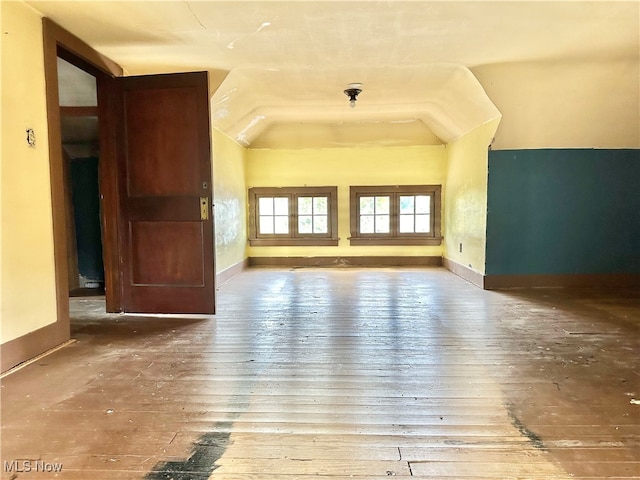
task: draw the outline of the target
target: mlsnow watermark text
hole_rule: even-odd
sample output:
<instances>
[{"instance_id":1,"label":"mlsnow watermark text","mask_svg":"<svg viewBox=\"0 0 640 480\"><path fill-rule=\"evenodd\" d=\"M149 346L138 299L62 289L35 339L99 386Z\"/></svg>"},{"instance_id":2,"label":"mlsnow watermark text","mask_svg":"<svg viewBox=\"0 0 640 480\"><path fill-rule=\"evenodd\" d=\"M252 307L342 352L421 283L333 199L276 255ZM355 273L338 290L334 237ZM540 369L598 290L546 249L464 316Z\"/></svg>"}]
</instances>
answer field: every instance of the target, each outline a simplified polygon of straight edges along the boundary
<instances>
[{"instance_id":1,"label":"mlsnow watermark text","mask_svg":"<svg viewBox=\"0 0 640 480\"><path fill-rule=\"evenodd\" d=\"M62 471L63 465L62 463L46 462L47 461L24 459L19 460L5 461L3 463L3 469L5 473L27 473L34 472L57 473Z\"/></svg>"}]
</instances>

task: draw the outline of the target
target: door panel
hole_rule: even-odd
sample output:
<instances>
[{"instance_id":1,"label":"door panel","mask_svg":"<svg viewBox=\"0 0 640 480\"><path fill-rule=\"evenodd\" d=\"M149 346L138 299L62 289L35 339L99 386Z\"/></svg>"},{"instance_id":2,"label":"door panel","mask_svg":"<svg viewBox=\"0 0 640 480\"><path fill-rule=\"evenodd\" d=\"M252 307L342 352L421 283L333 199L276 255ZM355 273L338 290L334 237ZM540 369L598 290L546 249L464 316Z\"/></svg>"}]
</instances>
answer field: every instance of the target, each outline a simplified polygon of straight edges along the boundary
<instances>
[{"instance_id":1,"label":"door panel","mask_svg":"<svg viewBox=\"0 0 640 480\"><path fill-rule=\"evenodd\" d=\"M182 159L197 159L199 142L197 98L192 88L175 88L173 89L156 89L142 92L135 90L125 91L124 96L127 131L127 166L129 178L128 191L129 196L171 196L188 195L200 189L202 180L199 162L186 162Z\"/></svg>"},{"instance_id":2,"label":"door panel","mask_svg":"<svg viewBox=\"0 0 640 480\"><path fill-rule=\"evenodd\" d=\"M117 78L109 80L112 104L109 108L118 120L113 137L115 144L119 203L119 253L121 261L121 311L143 313L198 313L211 314L215 312L214 258L213 220L211 212L202 220L200 205L201 198L206 198L212 205L208 84L207 73L194 73Z\"/></svg>"},{"instance_id":3,"label":"door panel","mask_svg":"<svg viewBox=\"0 0 640 480\"><path fill-rule=\"evenodd\" d=\"M203 266L204 254L202 223L198 222L130 222L131 254L132 262L131 281L134 286L162 286L167 285L174 286L203 287L205 274ZM181 248L171 248L177 243L181 243Z\"/></svg>"}]
</instances>

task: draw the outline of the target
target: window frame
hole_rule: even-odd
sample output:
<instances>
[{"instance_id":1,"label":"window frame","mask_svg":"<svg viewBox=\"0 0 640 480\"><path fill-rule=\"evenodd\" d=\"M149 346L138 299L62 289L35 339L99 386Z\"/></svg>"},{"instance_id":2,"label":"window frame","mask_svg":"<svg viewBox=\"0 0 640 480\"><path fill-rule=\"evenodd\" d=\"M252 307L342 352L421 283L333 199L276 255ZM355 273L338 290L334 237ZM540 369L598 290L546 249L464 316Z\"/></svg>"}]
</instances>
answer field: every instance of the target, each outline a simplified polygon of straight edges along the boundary
<instances>
[{"instance_id":1,"label":"window frame","mask_svg":"<svg viewBox=\"0 0 640 480\"><path fill-rule=\"evenodd\" d=\"M375 245L421 245L436 246L442 244L441 227L441 185L388 185L384 186L350 186L350 245L354 246ZM430 207L430 231L426 233L399 233L400 216L399 197L406 195L427 195L431 198ZM360 197L369 197L372 196L390 196L390 233L360 233Z\"/></svg>"},{"instance_id":2,"label":"window frame","mask_svg":"<svg viewBox=\"0 0 640 480\"><path fill-rule=\"evenodd\" d=\"M248 190L249 198L249 246L337 246L339 242L338 233L338 220L337 187L253 187ZM258 232L259 218L259 201L260 197L288 197L289 221L289 232L285 234L262 234ZM326 196L328 201L327 216L327 233L319 234L310 233L304 234L298 232L298 197L320 197Z\"/></svg>"}]
</instances>

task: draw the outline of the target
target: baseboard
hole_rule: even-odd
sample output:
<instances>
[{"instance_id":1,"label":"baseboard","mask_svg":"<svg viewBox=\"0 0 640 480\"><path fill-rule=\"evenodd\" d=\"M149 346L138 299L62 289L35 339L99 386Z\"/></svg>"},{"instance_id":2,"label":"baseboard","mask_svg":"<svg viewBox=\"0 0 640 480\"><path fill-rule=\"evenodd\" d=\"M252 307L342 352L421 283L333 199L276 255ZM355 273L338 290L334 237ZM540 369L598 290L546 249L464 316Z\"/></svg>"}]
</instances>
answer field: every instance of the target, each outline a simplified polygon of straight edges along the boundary
<instances>
[{"instance_id":1,"label":"baseboard","mask_svg":"<svg viewBox=\"0 0 640 480\"><path fill-rule=\"evenodd\" d=\"M56 347L70 339L70 331L67 323L66 327L60 322L55 322L51 324L0 345L0 372L4 372L49 350Z\"/></svg>"},{"instance_id":2,"label":"baseboard","mask_svg":"<svg viewBox=\"0 0 640 480\"><path fill-rule=\"evenodd\" d=\"M484 275L456 262L452 260L447 258L443 258L443 266L450 271L458 276L479 287L485 289L485 277Z\"/></svg>"},{"instance_id":3,"label":"baseboard","mask_svg":"<svg viewBox=\"0 0 640 480\"><path fill-rule=\"evenodd\" d=\"M240 273L249 266L249 259L245 257L245 259L235 264L216 274L216 285L219 286L223 284L228 281L236 275Z\"/></svg>"},{"instance_id":4,"label":"baseboard","mask_svg":"<svg viewBox=\"0 0 640 480\"><path fill-rule=\"evenodd\" d=\"M486 275L484 281L484 288L488 290L510 288L553 287L611 287L615 288L628 287L636 287L640 286L640 275L623 273L621 274L549 274L527 275Z\"/></svg>"},{"instance_id":5,"label":"baseboard","mask_svg":"<svg viewBox=\"0 0 640 480\"><path fill-rule=\"evenodd\" d=\"M249 266L295 267L409 267L442 266L442 257L438 256L321 256L319 257L249 257Z\"/></svg>"}]
</instances>

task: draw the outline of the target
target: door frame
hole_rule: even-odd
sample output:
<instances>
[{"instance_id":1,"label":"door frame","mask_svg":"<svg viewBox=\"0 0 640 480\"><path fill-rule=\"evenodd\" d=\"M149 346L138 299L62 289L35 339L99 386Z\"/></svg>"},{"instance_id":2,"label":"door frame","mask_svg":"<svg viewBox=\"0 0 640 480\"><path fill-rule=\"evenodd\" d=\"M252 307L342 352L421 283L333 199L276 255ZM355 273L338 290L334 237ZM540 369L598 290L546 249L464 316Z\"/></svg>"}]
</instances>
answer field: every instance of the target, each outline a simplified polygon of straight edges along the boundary
<instances>
[{"instance_id":1,"label":"door frame","mask_svg":"<svg viewBox=\"0 0 640 480\"><path fill-rule=\"evenodd\" d=\"M61 120L59 104L57 61L58 56L96 77L96 83L99 77L123 76L123 70L119 65L96 51L77 37L47 18L43 18L44 71L45 75L51 192L54 248L54 260L57 306L56 331L65 337L62 341L70 339L69 298L66 237L64 165L61 134ZM111 243L114 234L111 230L118 224L114 222L103 223L105 270L105 287L117 294L120 290L116 287L118 279L117 243ZM113 206L118 201L102 202L103 218L117 218L117 211L113 211ZM103 196L105 190L109 190L109 177L101 180L100 191ZM98 99L99 121L103 121L100 114L100 102ZM56 341L56 345L62 342Z\"/></svg>"}]
</instances>

